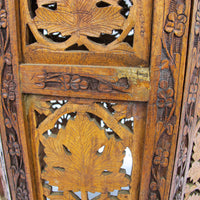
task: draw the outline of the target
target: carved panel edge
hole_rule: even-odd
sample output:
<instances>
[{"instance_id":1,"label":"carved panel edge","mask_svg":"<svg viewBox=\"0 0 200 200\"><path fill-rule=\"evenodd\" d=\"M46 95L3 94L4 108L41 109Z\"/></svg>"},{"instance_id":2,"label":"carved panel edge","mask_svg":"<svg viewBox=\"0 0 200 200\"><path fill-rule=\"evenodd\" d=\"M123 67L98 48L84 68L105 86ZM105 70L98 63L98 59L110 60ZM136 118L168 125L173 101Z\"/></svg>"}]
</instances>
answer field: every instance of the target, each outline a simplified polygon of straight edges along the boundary
<instances>
[{"instance_id":1,"label":"carved panel edge","mask_svg":"<svg viewBox=\"0 0 200 200\"><path fill-rule=\"evenodd\" d=\"M10 35L8 21L8 15L7 2L4 0L0 0L0 61L0 68L1 66L0 74L1 72L0 80L1 100L0 104L1 116L0 116L4 123L1 123L1 132L3 140L3 144L5 155L7 169L8 173L10 188L12 192L12 200L19 199L24 199L29 200L28 193L27 184L24 165L22 149L20 140L20 136L19 126L17 118L17 113L16 94L17 96L16 88L16 84L13 71L12 56L11 50Z\"/></svg>"},{"instance_id":2,"label":"carved panel edge","mask_svg":"<svg viewBox=\"0 0 200 200\"><path fill-rule=\"evenodd\" d=\"M172 169L174 160L174 155L176 144L176 140L178 129L183 82L183 75L185 68L185 56L187 48L186 46L188 33L189 21L190 1L180 0L168 0L163 3L158 1L155 2L156 9L163 8L163 17L164 17L160 35L161 43L159 47L160 49L154 52L153 51L151 67L154 72L151 78L155 79L159 77L152 85L157 92L153 91L154 95L150 101L149 106L154 108L154 115L157 119L154 125L151 119L149 119L150 127L154 128L149 131L151 136L154 134L154 148L152 156L151 171L149 182L149 190L143 199L160 200L164 200L168 199L170 186ZM157 38L152 48L156 45L158 39ZM159 27L155 35L158 35ZM147 141L146 145L151 142ZM157 19L154 19L154 24ZM149 111L152 111L150 107Z\"/></svg>"},{"instance_id":3,"label":"carved panel edge","mask_svg":"<svg viewBox=\"0 0 200 200\"><path fill-rule=\"evenodd\" d=\"M190 43L187 74L183 106L184 106L181 118L181 122L178 142L175 165L174 169L173 180L171 190L171 199L176 199L180 200L185 199L195 200L200 198L200 190L198 179L200 178L198 173L199 169L198 164L199 164L198 160L200 157L196 151L199 145L199 131L200 125L199 121L200 117L199 109L200 91L199 87L200 83L199 79L200 75L199 55L200 55L200 6L200 1L196 0L193 7L194 9L193 14L191 34L190 39ZM186 184L189 180L190 184Z\"/></svg>"},{"instance_id":4,"label":"carved panel edge","mask_svg":"<svg viewBox=\"0 0 200 200\"><path fill-rule=\"evenodd\" d=\"M1 137L0 138L0 182L2 183L0 183L3 190L3 194L4 192L3 197L4 197L8 200L11 200L9 185L8 180L7 171L6 169L4 156Z\"/></svg>"}]
</instances>

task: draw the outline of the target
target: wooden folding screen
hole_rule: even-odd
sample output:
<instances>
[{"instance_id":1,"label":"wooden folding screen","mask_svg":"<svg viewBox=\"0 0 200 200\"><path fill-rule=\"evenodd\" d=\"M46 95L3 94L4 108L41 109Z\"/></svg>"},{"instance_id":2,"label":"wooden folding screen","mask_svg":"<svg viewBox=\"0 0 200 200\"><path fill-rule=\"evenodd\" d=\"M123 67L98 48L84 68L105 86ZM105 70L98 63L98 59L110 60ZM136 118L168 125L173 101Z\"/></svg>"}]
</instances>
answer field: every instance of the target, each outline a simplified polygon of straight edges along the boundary
<instances>
[{"instance_id":1,"label":"wooden folding screen","mask_svg":"<svg viewBox=\"0 0 200 200\"><path fill-rule=\"evenodd\" d=\"M154 199L169 200L179 123L185 68L191 6L191 0L185 0L88 0L0 0L1 27L0 31L1 51L0 63L1 69L1 130L12 200L27 199L41 200L56 199L119 199L140 200ZM131 170L124 169L125 156L129 153L132 160Z\"/></svg>"}]
</instances>

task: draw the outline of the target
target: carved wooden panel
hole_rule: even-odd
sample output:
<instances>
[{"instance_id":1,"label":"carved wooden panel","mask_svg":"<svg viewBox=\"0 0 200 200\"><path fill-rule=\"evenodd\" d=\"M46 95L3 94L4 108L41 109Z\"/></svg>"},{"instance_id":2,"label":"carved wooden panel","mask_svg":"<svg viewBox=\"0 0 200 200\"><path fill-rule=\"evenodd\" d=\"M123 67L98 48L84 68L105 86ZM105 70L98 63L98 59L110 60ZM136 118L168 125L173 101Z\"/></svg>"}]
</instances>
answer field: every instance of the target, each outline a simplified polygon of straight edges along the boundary
<instances>
[{"instance_id":1,"label":"carved wooden panel","mask_svg":"<svg viewBox=\"0 0 200 200\"><path fill-rule=\"evenodd\" d=\"M25 96L25 98L31 131L29 135L31 143L30 146L33 152L30 162L34 161L34 167L37 189L37 199L66 199L110 199L114 198L125 199L138 199L138 188L140 180L141 166L142 146L144 138L146 110L146 104L142 103L101 102L97 102L89 100L68 99L60 100L53 100L46 98L34 96ZM125 158L129 152L129 162Z\"/></svg>"},{"instance_id":2,"label":"carved wooden panel","mask_svg":"<svg viewBox=\"0 0 200 200\"><path fill-rule=\"evenodd\" d=\"M194 16L196 23L191 29L195 32L191 43L194 47L194 61L189 60L193 69L189 76L188 96L185 101L187 105L183 113L184 129L178 147L183 156L182 163L185 163L185 151L187 150L187 165L178 164L177 173L174 180L178 180L173 196L169 196L179 122L187 47L191 0L88 0L0 0L0 35L1 99L0 116L3 122L1 128L9 181L13 200L28 199L32 200L67 199L93 199L166 200L170 198L183 199L197 199L199 194L199 179L193 175L199 165L199 118L197 106L199 71L198 62L199 10ZM125 166L128 153L132 161L129 171ZM192 1L196 4L191 8L197 8L197 1ZM150 53L150 40L153 46Z\"/></svg>"},{"instance_id":3,"label":"carved wooden panel","mask_svg":"<svg viewBox=\"0 0 200 200\"><path fill-rule=\"evenodd\" d=\"M199 34L200 26L200 1L196 0L194 3L194 7L190 40L188 66L186 80L184 100L184 104L180 128L178 145L177 146L176 160L175 165L172 185L171 190L171 198L175 199L179 199L194 200L200 199L200 173L200 153L199 155L200 143L200 112L199 108L200 102L200 88L199 90L200 82L200 67L199 63L200 47L200 38Z\"/></svg>"},{"instance_id":4,"label":"carved wooden panel","mask_svg":"<svg viewBox=\"0 0 200 200\"><path fill-rule=\"evenodd\" d=\"M133 66L136 64L132 61L148 64L150 39L151 17L151 0L143 0L139 2L135 0L85 0L25 0L21 0L20 6L21 10L23 52L24 54L25 62L34 63L54 63L56 58L59 54L60 58L56 63L65 64L65 63L72 64L109 65L120 66ZM41 53L47 57L46 59L39 56Z\"/></svg>"},{"instance_id":5,"label":"carved wooden panel","mask_svg":"<svg viewBox=\"0 0 200 200\"><path fill-rule=\"evenodd\" d=\"M141 190L141 199L162 200L168 200L171 184L171 180L174 162L175 153L179 122L179 116L181 108L183 81L186 58L189 23L191 1L187 0L167 0L163 1L157 0L154 3L154 17L152 37L151 71L150 96L148 103L147 126L143 167Z\"/></svg>"},{"instance_id":6,"label":"carved wooden panel","mask_svg":"<svg viewBox=\"0 0 200 200\"><path fill-rule=\"evenodd\" d=\"M24 161L25 160L24 155L22 148L22 143L20 138L19 117L18 113L19 109L19 98L17 82L16 65L16 61L15 52L13 52L13 48L14 44L12 43L15 36L10 37L10 33L13 27L7 25L10 25L8 16L10 1L9 2L2 0L0 0L0 92L1 90L0 102L1 134L3 145L4 154L6 163L6 168L8 173L8 177L11 195L13 200L19 199L21 198L28 199L29 191L28 193L27 179ZM10 15L10 19L13 17Z\"/></svg>"}]
</instances>

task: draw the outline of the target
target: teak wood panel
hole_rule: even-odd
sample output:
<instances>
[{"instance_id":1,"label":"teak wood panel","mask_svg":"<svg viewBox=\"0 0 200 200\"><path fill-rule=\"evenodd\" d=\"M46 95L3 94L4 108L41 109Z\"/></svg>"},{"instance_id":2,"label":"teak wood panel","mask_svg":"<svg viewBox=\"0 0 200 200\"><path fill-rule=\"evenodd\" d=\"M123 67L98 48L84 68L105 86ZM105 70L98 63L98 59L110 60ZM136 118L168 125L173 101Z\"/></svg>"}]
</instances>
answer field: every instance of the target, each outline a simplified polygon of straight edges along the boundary
<instances>
[{"instance_id":1,"label":"teak wood panel","mask_svg":"<svg viewBox=\"0 0 200 200\"><path fill-rule=\"evenodd\" d=\"M21 15L22 47L25 62L31 63L64 64L118 66L134 66L138 64L148 65L150 49L152 2L151 0L131 1L126 1L108 0L102 1L92 0L88 1L80 0L71 0L67 1L63 0L49 1L44 0L30 1L20 1ZM136 17L140 16L139 21ZM40 56L42 54L45 56Z\"/></svg>"},{"instance_id":2,"label":"teak wood panel","mask_svg":"<svg viewBox=\"0 0 200 200\"><path fill-rule=\"evenodd\" d=\"M142 149L144 140L146 111L146 103L98 102L85 99L78 100L74 99L54 100L52 97L48 98L32 96L25 96L26 106L26 113L28 117L31 131L28 136L31 142L29 148L33 152L32 157L34 164L34 168L36 181L32 184L38 186L36 190L36 199L41 199L45 196L51 199L79 199L75 193L81 191L81 199L88 199L88 192L94 193L96 192L100 193L97 199L110 199L114 198L125 199L138 199L140 177L141 173ZM130 149L133 161L133 166L129 174L121 168L123 159L125 155L124 152L127 147ZM119 190L117 197L110 194L115 190ZM54 193L52 186L57 186L59 191ZM99 153L98 151L101 147L105 148ZM129 117L132 121L127 120ZM124 189L121 188L128 187Z\"/></svg>"},{"instance_id":3,"label":"teak wood panel","mask_svg":"<svg viewBox=\"0 0 200 200\"><path fill-rule=\"evenodd\" d=\"M24 65L19 68L19 63L31 63L32 67L38 66L33 64L67 64L103 66L114 66L144 68L149 66L148 62L150 53L150 38L152 38L151 59L150 70L151 68L150 87L147 114L147 124L144 147L143 164L139 188L132 188L135 194L140 190L140 195L136 198L144 200L155 199L168 199L170 187L175 150L177 133L178 129L183 80L187 46L187 40L189 24L190 8L191 1L187 0L174 0L154 1L154 5L151 1L134 1L127 18L122 20L121 15L119 18L119 5L116 4L117 1L110 0L105 4L97 4L99 14L101 9L105 11L102 15L108 14L113 29L117 29L113 15L118 16L120 26L123 30L118 31L120 37L111 37L113 41L109 44L105 44L101 41L100 45L96 45L96 35L91 28L91 17L86 17L86 22L90 23L90 29L86 34L83 30L79 31L69 32L70 37L65 37L66 33L56 27L47 27L44 19L48 19L45 7L48 2L44 0L37 0L38 7L31 11L27 4L27 1L16 1L12 0L4 1L0 1L1 15L1 89L2 93L1 98L1 118L5 122L1 127L4 151L9 153L5 155L6 160L10 185L13 199L35 199L37 187L32 183L37 173L33 173L32 165L29 162L34 154L27 150L31 147L29 136L30 130L23 128L25 124L27 129L31 124L25 123L27 119L23 113L22 105L26 105L22 97L22 90L25 85L21 84L19 70L23 69ZM55 16L62 14L62 8L64 0L61 1L51 2L52 6L51 12L55 12ZM134 27L134 38L126 40L125 36L131 30L129 26ZM70 16L71 21L79 19L83 13L75 12L75 16ZM76 10L71 0L64 9ZM112 95L109 94L104 97L98 93L98 98L109 99ZM81 1L80 8L85 11L84 1ZM74 93L68 91L63 95L74 96ZM70 39L72 47L69 48L68 40ZM139 20L135 20L133 16L139 16ZM61 34L51 34L55 31L60 32ZM47 94L54 95L51 89ZM152 37L150 28L153 23ZM100 14L98 18L102 23L102 18ZM70 80L72 80L74 74L70 75ZM41 93L41 89L33 93ZM94 0L88 8L94 5ZM153 9L153 21L152 23L151 19ZM82 88L87 88L85 82ZM82 105L84 101L82 100L78 102ZM76 23L70 25L76 27ZM39 71L36 73L42 73L45 71ZM136 100L137 96L130 100ZM119 77L115 81L120 81ZM96 94L91 92L91 96ZM124 96L124 101L128 98ZM98 31L102 32L101 27ZM58 37L62 40L57 41ZM92 12L90 8L88 12ZM100 32L100 40L102 36ZM133 45L130 41L134 41ZM83 198L87 198L85 194Z\"/></svg>"}]
</instances>

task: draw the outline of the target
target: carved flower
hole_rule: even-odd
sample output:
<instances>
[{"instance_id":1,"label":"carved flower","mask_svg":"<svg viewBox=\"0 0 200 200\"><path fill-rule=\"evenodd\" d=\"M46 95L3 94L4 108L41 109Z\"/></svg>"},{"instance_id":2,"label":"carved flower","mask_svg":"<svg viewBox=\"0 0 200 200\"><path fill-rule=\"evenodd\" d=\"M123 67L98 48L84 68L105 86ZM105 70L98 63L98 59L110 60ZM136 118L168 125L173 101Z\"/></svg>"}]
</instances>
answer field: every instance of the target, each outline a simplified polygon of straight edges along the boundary
<instances>
[{"instance_id":1,"label":"carved flower","mask_svg":"<svg viewBox=\"0 0 200 200\"><path fill-rule=\"evenodd\" d=\"M168 135L172 135L173 133L173 128L174 128L172 124L171 123L161 122L163 121L158 121L157 124L157 131L158 133L162 132L166 130L166 132Z\"/></svg>"},{"instance_id":2,"label":"carved flower","mask_svg":"<svg viewBox=\"0 0 200 200\"><path fill-rule=\"evenodd\" d=\"M7 15L5 10L3 9L1 9L0 12L0 28L6 28L7 26Z\"/></svg>"},{"instance_id":3,"label":"carved flower","mask_svg":"<svg viewBox=\"0 0 200 200\"><path fill-rule=\"evenodd\" d=\"M6 78L3 82L2 95L2 96L4 99L9 98L9 100L13 101L14 99L15 101L15 88L16 86L13 80L13 75L9 73L6 74Z\"/></svg>"},{"instance_id":4,"label":"carved flower","mask_svg":"<svg viewBox=\"0 0 200 200\"><path fill-rule=\"evenodd\" d=\"M183 12L184 10L181 4L180 4L178 8L177 13L175 12L171 12L167 17L167 21L165 27L165 31L168 33L172 33L172 32L178 37L182 37L184 35L185 29L185 24L187 20L187 18L185 14Z\"/></svg>"},{"instance_id":5,"label":"carved flower","mask_svg":"<svg viewBox=\"0 0 200 200\"><path fill-rule=\"evenodd\" d=\"M78 75L73 75L71 78L70 75L65 75L64 80L65 78L64 84L65 82L65 89L69 90L71 88L73 90L80 90L78 89L86 90L88 87L88 81L83 79Z\"/></svg>"},{"instance_id":6,"label":"carved flower","mask_svg":"<svg viewBox=\"0 0 200 200\"><path fill-rule=\"evenodd\" d=\"M156 157L154 159L154 164L159 165L161 165L163 167L167 167L168 165L168 161L169 153L168 151L161 148L158 148L156 151Z\"/></svg>"},{"instance_id":7,"label":"carved flower","mask_svg":"<svg viewBox=\"0 0 200 200\"><path fill-rule=\"evenodd\" d=\"M153 181L152 183L151 181L150 188L152 191L156 191L158 188L158 187L157 183Z\"/></svg>"},{"instance_id":8,"label":"carved flower","mask_svg":"<svg viewBox=\"0 0 200 200\"><path fill-rule=\"evenodd\" d=\"M198 84L198 78L196 75L193 80L193 82L190 86L188 100L188 104L195 103L196 101L197 96Z\"/></svg>"},{"instance_id":9,"label":"carved flower","mask_svg":"<svg viewBox=\"0 0 200 200\"><path fill-rule=\"evenodd\" d=\"M172 107L173 103L173 101L174 101L172 97L173 97L174 92L173 89L168 87L168 82L164 80L160 82L160 86L161 90L158 94L158 96L160 99L158 101L158 107L162 108L165 107Z\"/></svg>"},{"instance_id":10,"label":"carved flower","mask_svg":"<svg viewBox=\"0 0 200 200\"><path fill-rule=\"evenodd\" d=\"M14 155L19 156L20 156L20 150L19 145L15 140L15 138L13 134L9 134L9 138L8 145L7 143L9 150L9 154L12 156L16 156Z\"/></svg>"},{"instance_id":11,"label":"carved flower","mask_svg":"<svg viewBox=\"0 0 200 200\"><path fill-rule=\"evenodd\" d=\"M196 15L196 20L195 33L197 35L199 35L200 31L200 3L198 3L198 9Z\"/></svg>"},{"instance_id":12,"label":"carved flower","mask_svg":"<svg viewBox=\"0 0 200 200\"><path fill-rule=\"evenodd\" d=\"M17 188L17 200L28 200L29 198L28 197L28 193L25 187L25 184L21 184L20 187Z\"/></svg>"},{"instance_id":13,"label":"carved flower","mask_svg":"<svg viewBox=\"0 0 200 200\"><path fill-rule=\"evenodd\" d=\"M158 200L157 195L156 193L150 193L150 200Z\"/></svg>"}]
</instances>

